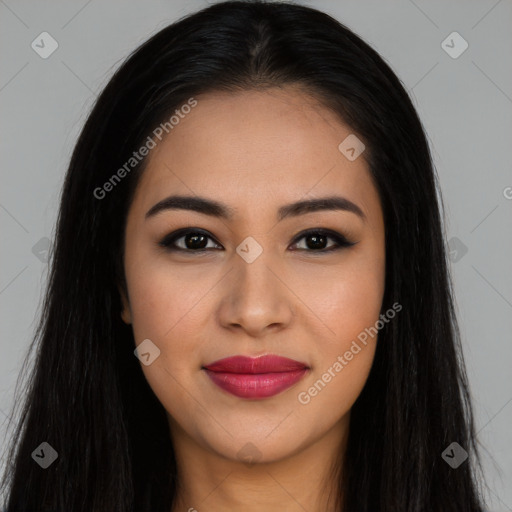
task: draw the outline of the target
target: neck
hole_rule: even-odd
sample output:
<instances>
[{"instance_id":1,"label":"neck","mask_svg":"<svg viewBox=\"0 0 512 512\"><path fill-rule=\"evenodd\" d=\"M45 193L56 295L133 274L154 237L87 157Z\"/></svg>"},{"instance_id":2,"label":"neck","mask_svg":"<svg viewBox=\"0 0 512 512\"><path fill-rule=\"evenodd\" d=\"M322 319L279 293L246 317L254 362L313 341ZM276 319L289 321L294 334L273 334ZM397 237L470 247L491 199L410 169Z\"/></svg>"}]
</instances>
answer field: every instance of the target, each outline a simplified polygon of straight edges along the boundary
<instances>
[{"instance_id":1,"label":"neck","mask_svg":"<svg viewBox=\"0 0 512 512\"><path fill-rule=\"evenodd\" d=\"M210 450L202 448L182 430L173 429L173 438L178 469L178 492L172 512L191 512L205 510L212 512L223 512L227 510L244 510L244 512L259 512L263 509L267 512L305 512L336 512L336 495L339 491L339 473L333 471L345 451L348 418L343 420L316 442L285 458L270 462L250 464L224 457Z\"/></svg>"}]
</instances>

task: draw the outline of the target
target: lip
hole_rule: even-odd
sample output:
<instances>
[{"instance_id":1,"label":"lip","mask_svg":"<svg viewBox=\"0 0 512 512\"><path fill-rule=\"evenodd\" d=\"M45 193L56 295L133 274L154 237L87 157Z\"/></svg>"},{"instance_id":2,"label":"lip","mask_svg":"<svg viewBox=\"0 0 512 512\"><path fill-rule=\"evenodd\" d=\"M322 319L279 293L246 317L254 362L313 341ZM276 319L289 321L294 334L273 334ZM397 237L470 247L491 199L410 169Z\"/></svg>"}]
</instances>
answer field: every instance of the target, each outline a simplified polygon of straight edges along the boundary
<instances>
[{"instance_id":1,"label":"lip","mask_svg":"<svg viewBox=\"0 0 512 512\"><path fill-rule=\"evenodd\" d=\"M225 391L242 398L259 399L271 397L289 388L302 379L309 369L305 363L271 354L254 358L243 356L237 356L225 358L206 365L203 368L213 383Z\"/></svg>"}]
</instances>

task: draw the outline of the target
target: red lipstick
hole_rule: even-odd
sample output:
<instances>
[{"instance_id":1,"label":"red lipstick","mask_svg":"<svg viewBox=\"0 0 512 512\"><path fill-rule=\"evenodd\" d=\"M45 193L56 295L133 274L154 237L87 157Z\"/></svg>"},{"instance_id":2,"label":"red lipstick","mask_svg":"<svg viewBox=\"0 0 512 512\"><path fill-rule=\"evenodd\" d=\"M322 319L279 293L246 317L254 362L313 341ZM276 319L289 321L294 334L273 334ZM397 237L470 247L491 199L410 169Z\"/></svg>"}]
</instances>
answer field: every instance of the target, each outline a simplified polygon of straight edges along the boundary
<instances>
[{"instance_id":1,"label":"red lipstick","mask_svg":"<svg viewBox=\"0 0 512 512\"><path fill-rule=\"evenodd\" d=\"M236 396L243 398L259 399L273 396L287 389L300 380L307 372L309 368L306 364L287 358L274 355L265 355L254 358L243 356L228 357L214 362L203 367L207 374L214 383L222 389Z\"/></svg>"}]
</instances>

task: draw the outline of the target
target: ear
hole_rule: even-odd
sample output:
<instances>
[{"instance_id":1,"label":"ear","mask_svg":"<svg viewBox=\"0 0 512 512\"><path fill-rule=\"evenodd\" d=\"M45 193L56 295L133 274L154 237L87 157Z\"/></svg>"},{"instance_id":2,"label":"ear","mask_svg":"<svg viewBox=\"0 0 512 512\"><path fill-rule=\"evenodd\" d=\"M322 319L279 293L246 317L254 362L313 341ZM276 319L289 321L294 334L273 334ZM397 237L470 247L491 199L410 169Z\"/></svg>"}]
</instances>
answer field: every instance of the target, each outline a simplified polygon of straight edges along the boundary
<instances>
[{"instance_id":1,"label":"ear","mask_svg":"<svg viewBox=\"0 0 512 512\"><path fill-rule=\"evenodd\" d=\"M123 289L119 286L118 289L120 294L122 306L121 315L122 320L127 324L130 325L132 322L131 312L130 308L129 301Z\"/></svg>"}]
</instances>

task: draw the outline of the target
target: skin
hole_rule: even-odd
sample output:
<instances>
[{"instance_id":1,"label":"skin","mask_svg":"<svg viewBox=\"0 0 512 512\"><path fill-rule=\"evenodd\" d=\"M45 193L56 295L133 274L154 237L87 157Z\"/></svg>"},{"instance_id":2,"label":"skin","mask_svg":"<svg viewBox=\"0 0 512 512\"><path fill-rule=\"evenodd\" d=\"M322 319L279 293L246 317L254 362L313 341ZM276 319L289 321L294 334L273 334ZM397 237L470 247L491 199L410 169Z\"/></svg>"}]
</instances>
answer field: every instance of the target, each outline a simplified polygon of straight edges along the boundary
<instances>
[{"instance_id":1,"label":"skin","mask_svg":"<svg viewBox=\"0 0 512 512\"><path fill-rule=\"evenodd\" d=\"M298 394L308 390L348 349L360 333L379 319L385 283L385 230L379 197L363 156L349 162L337 147L352 131L338 117L301 89L290 87L232 93L215 92L196 97L198 103L151 152L128 213L126 226L125 267L128 294L123 296L122 320L132 325L136 345L149 338L161 351L154 363L141 366L147 381L166 410L179 468L180 491L173 512L178 510L319 511L334 510L327 499L331 489L330 466L345 449L351 408L366 382L374 358L376 337L372 340L306 404L299 403ZM214 385L201 367L222 358L235 355L259 356L270 352L306 363L311 368L303 379L278 395L261 400L249 400L233 396ZM188 210L165 210L145 219L146 212L158 202L172 194L197 195L221 202L234 209L233 219L227 220ZM343 209L311 212L277 221L277 208L290 202L340 194L360 206L365 218ZM202 254L171 252L157 244L168 234L184 227L201 228L212 236L206 239L211 251ZM342 234L357 244L324 254L305 237L295 241L297 234L309 228L326 228ZM264 251L250 264L235 251L248 235L254 238ZM247 443L254 445L258 460L252 465L240 459L249 450ZM329 237L322 248L336 244ZM187 248L184 237L177 244Z\"/></svg>"}]
</instances>

